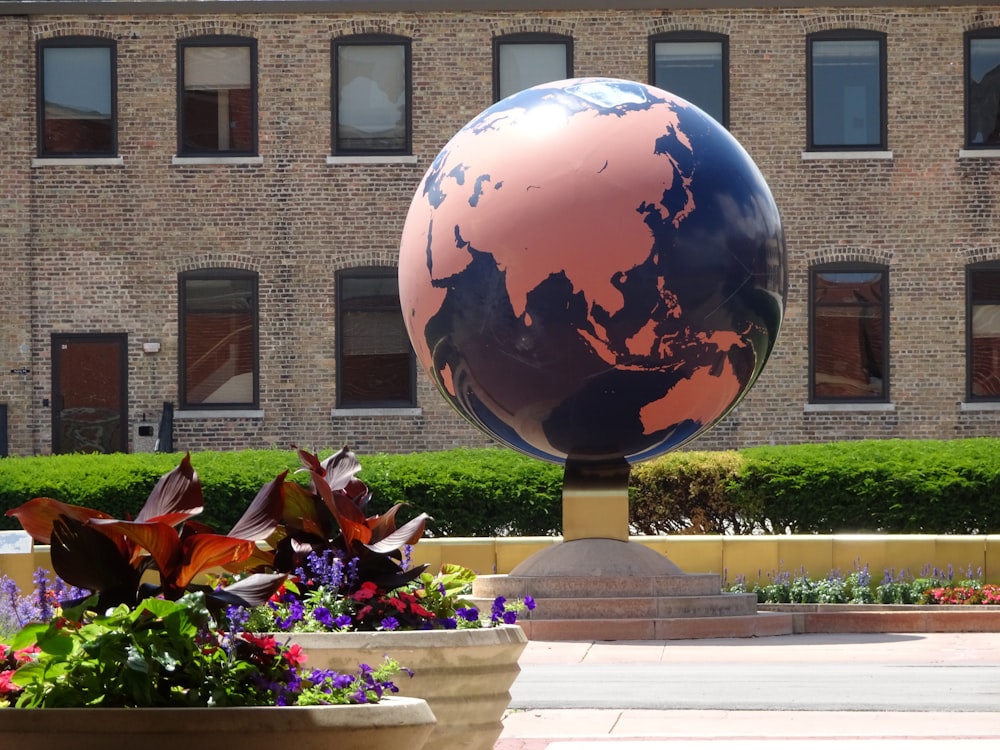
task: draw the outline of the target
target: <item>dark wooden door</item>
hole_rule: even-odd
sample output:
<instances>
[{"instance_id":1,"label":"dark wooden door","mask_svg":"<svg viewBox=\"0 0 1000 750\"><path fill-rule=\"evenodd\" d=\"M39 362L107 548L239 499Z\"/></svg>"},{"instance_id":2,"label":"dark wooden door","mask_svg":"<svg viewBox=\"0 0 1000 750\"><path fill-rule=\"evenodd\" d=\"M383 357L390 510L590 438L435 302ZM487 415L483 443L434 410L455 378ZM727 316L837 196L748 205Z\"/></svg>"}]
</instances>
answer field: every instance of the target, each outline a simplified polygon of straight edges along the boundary
<instances>
[{"instance_id":1,"label":"dark wooden door","mask_svg":"<svg viewBox=\"0 0 1000 750\"><path fill-rule=\"evenodd\" d=\"M52 334L52 453L98 452L103 453L126 452L128 447L127 420L127 334Z\"/></svg>"}]
</instances>

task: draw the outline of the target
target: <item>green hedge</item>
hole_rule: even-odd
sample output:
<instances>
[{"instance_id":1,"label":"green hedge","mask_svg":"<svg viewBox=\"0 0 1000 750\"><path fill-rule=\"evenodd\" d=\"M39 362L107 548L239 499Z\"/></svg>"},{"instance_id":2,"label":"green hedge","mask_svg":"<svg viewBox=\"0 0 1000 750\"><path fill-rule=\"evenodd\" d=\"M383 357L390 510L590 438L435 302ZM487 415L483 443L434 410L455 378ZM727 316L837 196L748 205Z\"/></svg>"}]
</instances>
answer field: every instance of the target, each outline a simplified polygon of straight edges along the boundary
<instances>
[{"instance_id":1,"label":"green hedge","mask_svg":"<svg viewBox=\"0 0 1000 750\"><path fill-rule=\"evenodd\" d=\"M635 533L655 534L668 533L1000 533L1000 439L983 439L948 441L868 441L769 447L721 452L676 452L633 468L630 489L631 523ZM557 535L561 526L561 468L503 449L458 449L453 451L398 455L361 455L361 475L373 492L372 509L379 512L398 502L408 502L413 514L424 511L432 517L427 536ZM36 496L49 496L66 502L97 507L119 517L134 517L159 477L177 464L182 454L117 454L113 455L76 455L0 459L0 514ZM223 532L230 527L263 485L284 470L299 466L294 451L196 452L191 459L203 482L207 508L201 519ZM19 528L15 520L2 516L0 528Z\"/></svg>"},{"instance_id":2,"label":"green hedge","mask_svg":"<svg viewBox=\"0 0 1000 750\"><path fill-rule=\"evenodd\" d=\"M408 503L413 513L401 512L401 519L426 511L433 519L427 526L427 536L558 535L561 525L561 467L543 463L505 449L456 450L438 453L361 456L361 477L372 491L371 511L381 512L398 502ZM92 454L0 459L0 514L36 496L48 496L68 503L98 508L119 518L135 517L160 476L175 467L184 454ZM198 519L221 531L229 530L261 487L285 469L291 469L289 476L306 482L306 475L292 473L300 465L295 451L200 452L192 455L192 463L202 482L206 509ZM15 519L1 515L0 528L20 528ZM334 451L318 451L322 459Z\"/></svg>"},{"instance_id":3,"label":"green hedge","mask_svg":"<svg viewBox=\"0 0 1000 750\"><path fill-rule=\"evenodd\" d=\"M753 521L752 526L766 532L819 533L871 532L888 533L980 534L1000 532L1000 439L987 438L949 441L878 440L811 445L757 448L741 452L745 460L738 479L730 486L730 500Z\"/></svg>"}]
</instances>

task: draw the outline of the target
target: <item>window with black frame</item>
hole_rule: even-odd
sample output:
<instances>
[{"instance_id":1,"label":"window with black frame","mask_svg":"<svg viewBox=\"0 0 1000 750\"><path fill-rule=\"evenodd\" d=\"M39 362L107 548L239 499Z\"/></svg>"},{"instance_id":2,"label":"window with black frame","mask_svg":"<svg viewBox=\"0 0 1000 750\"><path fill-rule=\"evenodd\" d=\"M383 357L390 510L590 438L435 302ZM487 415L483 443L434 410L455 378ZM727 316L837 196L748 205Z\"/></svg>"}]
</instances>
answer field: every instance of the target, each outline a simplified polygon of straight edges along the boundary
<instances>
[{"instance_id":1,"label":"window with black frame","mask_svg":"<svg viewBox=\"0 0 1000 750\"><path fill-rule=\"evenodd\" d=\"M866 264L841 264L815 267L810 270L810 345L809 350L810 402L848 402L871 401L883 402L888 400L888 272L886 267Z\"/></svg>"},{"instance_id":2,"label":"window with black frame","mask_svg":"<svg viewBox=\"0 0 1000 750\"><path fill-rule=\"evenodd\" d=\"M967 314L966 319L967 351L967 399L971 401L1000 401L1000 262L988 262L967 266L966 285Z\"/></svg>"},{"instance_id":3,"label":"window with black frame","mask_svg":"<svg viewBox=\"0 0 1000 750\"><path fill-rule=\"evenodd\" d=\"M343 408L388 407L409 407L415 405L415 357L408 338L400 307L396 268L357 268L339 271L336 277L337 322L336 326L337 406Z\"/></svg>"},{"instance_id":4,"label":"window with black frame","mask_svg":"<svg viewBox=\"0 0 1000 750\"><path fill-rule=\"evenodd\" d=\"M255 40L230 36L211 36L182 40L178 46L178 153L182 156L255 156L257 151L257 49Z\"/></svg>"},{"instance_id":5,"label":"window with black frame","mask_svg":"<svg viewBox=\"0 0 1000 750\"><path fill-rule=\"evenodd\" d=\"M650 37L649 46L650 81L655 86L681 97L700 108L728 128L728 37L722 34L703 32L671 32Z\"/></svg>"},{"instance_id":6,"label":"window with black frame","mask_svg":"<svg viewBox=\"0 0 1000 750\"><path fill-rule=\"evenodd\" d=\"M333 154L409 154L411 150L411 111L410 40L398 36L366 35L335 39L332 44L332 150Z\"/></svg>"},{"instance_id":7,"label":"window with black frame","mask_svg":"<svg viewBox=\"0 0 1000 750\"><path fill-rule=\"evenodd\" d=\"M43 157L112 157L117 153L116 46L113 40L87 37L58 37L39 41L37 48L38 156Z\"/></svg>"},{"instance_id":8,"label":"window with black frame","mask_svg":"<svg viewBox=\"0 0 1000 750\"><path fill-rule=\"evenodd\" d=\"M886 46L886 34L854 30L816 32L807 37L807 94L808 148L812 150L883 150L887 149Z\"/></svg>"},{"instance_id":9,"label":"window with black frame","mask_svg":"<svg viewBox=\"0 0 1000 750\"><path fill-rule=\"evenodd\" d=\"M180 408L256 408L258 400L258 276L255 272L236 269L207 269L182 273L179 279Z\"/></svg>"},{"instance_id":10,"label":"window with black frame","mask_svg":"<svg viewBox=\"0 0 1000 750\"><path fill-rule=\"evenodd\" d=\"M498 101L520 91L539 84L571 78L573 74L572 65L572 37L543 33L526 33L501 36L494 39L494 99Z\"/></svg>"},{"instance_id":11,"label":"window with black frame","mask_svg":"<svg viewBox=\"0 0 1000 750\"><path fill-rule=\"evenodd\" d=\"M965 99L966 103L966 147L971 148L1000 148L1000 27L966 33L965 38L965 57L966 79Z\"/></svg>"}]
</instances>

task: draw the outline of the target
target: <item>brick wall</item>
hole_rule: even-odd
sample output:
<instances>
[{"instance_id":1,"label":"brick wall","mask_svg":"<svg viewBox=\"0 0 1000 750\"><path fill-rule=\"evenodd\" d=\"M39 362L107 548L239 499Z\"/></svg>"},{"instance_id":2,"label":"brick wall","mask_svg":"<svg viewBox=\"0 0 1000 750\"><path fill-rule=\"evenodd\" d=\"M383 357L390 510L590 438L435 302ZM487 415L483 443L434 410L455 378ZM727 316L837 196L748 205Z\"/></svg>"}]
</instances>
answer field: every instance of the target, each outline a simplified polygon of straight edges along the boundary
<instances>
[{"instance_id":1,"label":"brick wall","mask_svg":"<svg viewBox=\"0 0 1000 750\"><path fill-rule=\"evenodd\" d=\"M238 15L0 16L0 44L6 64L0 82L0 207L0 286L5 308L0 323L0 403L8 403L12 455L50 451L50 337L52 333L128 332L130 425L177 398L177 274L193 268L238 267L260 273L260 404L264 417L186 419L175 422L176 449L350 444L365 452L434 449L487 442L452 412L421 373L418 379L419 416L330 416L335 400L333 278L336 270L359 265L394 265L406 208L423 172L450 136L492 101L492 36L527 31L557 32L574 38L574 73L647 80L647 36L675 29L714 31L730 35L730 128L762 168L782 211L788 242L789 297L785 324L768 368L742 405L692 447L705 448L871 437L957 437L999 434L1000 412L964 412L964 266L975 260L1000 259L1000 159L958 159L963 139L963 31L1000 25L1000 9L985 6L483 12L269 13ZM807 411L808 267L838 259L886 264L890 272L890 410ZM119 166L30 166L35 147L35 41L64 34L97 35L118 40ZM844 26L882 31L888 35L888 139L892 160L805 160L805 34ZM414 150L418 164L330 164L330 40L358 32L387 32L412 38ZM176 165L176 40L207 33L247 35L258 40L259 146L264 165ZM145 341L160 342L159 354L143 354Z\"/></svg>"}]
</instances>

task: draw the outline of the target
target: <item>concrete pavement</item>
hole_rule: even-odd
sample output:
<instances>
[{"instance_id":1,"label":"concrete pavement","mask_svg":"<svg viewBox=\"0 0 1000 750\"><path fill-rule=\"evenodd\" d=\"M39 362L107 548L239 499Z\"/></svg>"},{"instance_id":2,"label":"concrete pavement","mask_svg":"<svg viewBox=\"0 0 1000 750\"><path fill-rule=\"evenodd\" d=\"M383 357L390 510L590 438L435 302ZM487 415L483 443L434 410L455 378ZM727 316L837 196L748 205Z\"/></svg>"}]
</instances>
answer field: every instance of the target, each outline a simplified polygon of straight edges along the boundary
<instances>
[{"instance_id":1,"label":"concrete pavement","mask_svg":"<svg viewBox=\"0 0 1000 750\"><path fill-rule=\"evenodd\" d=\"M852 750L920 749L946 741L965 750L1000 749L1000 635L989 633L811 634L746 639L622 642L530 642L521 658L522 672L511 691L513 697L496 750L682 750L689 747L717 750L769 748L822 750L849 745ZM719 679L730 674L743 676L738 679Z\"/></svg>"}]
</instances>

